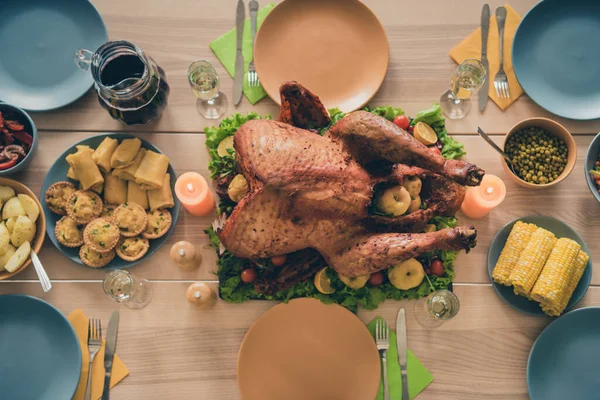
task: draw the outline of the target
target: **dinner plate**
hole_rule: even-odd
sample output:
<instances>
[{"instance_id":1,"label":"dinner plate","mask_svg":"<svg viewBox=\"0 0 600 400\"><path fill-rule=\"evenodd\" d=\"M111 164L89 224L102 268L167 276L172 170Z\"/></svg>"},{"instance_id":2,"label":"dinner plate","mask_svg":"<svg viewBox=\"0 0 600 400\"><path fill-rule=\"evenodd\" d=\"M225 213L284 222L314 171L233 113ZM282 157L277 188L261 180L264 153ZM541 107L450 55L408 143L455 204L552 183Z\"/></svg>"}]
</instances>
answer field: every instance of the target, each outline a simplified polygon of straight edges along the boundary
<instances>
[{"instance_id":1,"label":"dinner plate","mask_svg":"<svg viewBox=\"0 0 600 400\"><path fill-rule=\"evenodd\" d=\"M53 184L60 181L69 181L67 174L69 166L66 160L66 156L76 152L76 145L86 145L94 149L107 137L115 138L120 141L124 139L137 137L133 135L121 133L116 133L112 134L102 134L88 138L76 143L59 156L48 172L43 182L40 196L40 200L46 219L46 231L50 239L57 249L67 257L78 264L86 266L79 258L79 248L69 248L61 245L56 238L54 230L56 223L63 217L50 211L46 203L45 194L48 188ZM122 269L131 267L149 258L162 246L166 243L168 239L175 229L181 206L180 202L174 194L174 187L177 176L170 162L168 172L171 177L171 189L173 193L174 201L174 207L169 210L172 216L172 224L168 232L163 236L157 239L153 239L149 240L150 246L147 252L141 259L134 261L127 261L123 260L117 256L104 268ZM162 153L158 148L142 138L138 137L142 141L142 147L158 153ZM71 181L77 186L77 182Z\"/></svg>"},{"instance_id":2,"label":"dinner plate","mask_svg":"<svg viewBox=\"0 0 600 400\"><path fill-rule=\"evenodd\" d=\"M81 47L93 51L108 40L107 30L100 15L89 0L4 0L1 7L0 40L2 44L2 54L0 58L0 99L24 109L38 111L54 109L70 103L82 96L92 85L93 81L90 73L82 71L73 62L75 51Z\"/></svg>"},{"instance_id":3,"label":"dinner plate","mask_svg":"<svg viewBox=\"0 0 600 400\"><path fill-rule=\"evenodd\" d=\"M527 365L527 382L530 400L584 400L599 399L600 383L598 379L598 372L600 368L600 307L588 307L574 310L555 320L544 329L532 346Z\"/></svg>"},{"instance_id":4,"label":"dinner plate","mask_svg":"<svg viewBox=\"0 0 600 400\"><path fill-rule=\"evenodd\" d=\"M600 118L600 41L600 3L596 0L545 0L540 2L528 12L521 22L515 34L512 57L515 74L524 91L540 106L555 114L568 118L582 120Z\"/></svg>"},{"instance_id":5,"label":"dinner plate","mask_svg":"<svg viewBox=\"0 0 600 400\"><path fill-rule=\"evenodd\" d=\"M563 222L552 217L539 215L533 215L516 219L510 222L506 225L496 234L491 243L488 253L487 265L489 278L496 293L509 304L515 308L527 314L545 316L538 303L528 300L524 297L515 294L512 287L501 285L493 281L492 276L492 272L496 264L501 252L514 225L517 221L521 221L534 224L551 232L558 238L566 237L573 240L581 245L581 249L590 256L587 266L565 310L567 311L576 305L584 296L590 284L592 273L592 262L590 250L581 237L569 226Z\"/></svg>"},{"instance_id":6,"label":"dinner plate","mask_svg":"<svg viewBox=\"0 0 600 400\"><path fill-rule=\"evenodd\" d=\"M380 22L370 9L358 0L286 0L275 7L265 18L256 36L254 51L254 60L260 81L267 94L280 105L279 86L289 80L297 81L319 96L326 108L336 107L347 113L364 106L377 91L385 78L389 59L389 48L387 36Z\"/></svg>"},{"instance_id":7,"label":"dinner plate","mask_svg":"<svg viewBox=\"0 0 600 400\"><path fill-rule=\"evenodd\" d=\"M381 368L377 347L366 326L353 313L336 304L325 305L317 299L301 298L273 307L256 320L247 333L242 343L238 359L238 383L242 398L246 400L282 400L331 399L356 400L375 399L379 388Z\"/></svg>"},{"instance_id":8,"label":"dinner plate","mask_svg":"<svg viewBox=\"0 0 600 400\"><path fill-rule=\"evenodd\" d=\"M14 400L55 400L72 398L79 382L82 365L82 356L79 342L75 332L68 320L53 306L40 299L24 295L0 295L0 358L0 398Z\"/></svg>"}]
</instances>

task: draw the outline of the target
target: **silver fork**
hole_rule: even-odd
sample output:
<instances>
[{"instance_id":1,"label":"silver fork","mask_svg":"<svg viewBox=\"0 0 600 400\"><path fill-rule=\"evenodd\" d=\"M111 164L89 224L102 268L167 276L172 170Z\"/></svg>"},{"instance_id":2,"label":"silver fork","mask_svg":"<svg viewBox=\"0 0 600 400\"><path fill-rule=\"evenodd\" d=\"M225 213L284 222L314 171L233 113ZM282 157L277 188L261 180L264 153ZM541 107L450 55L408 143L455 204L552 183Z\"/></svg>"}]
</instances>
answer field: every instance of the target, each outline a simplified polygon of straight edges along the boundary
<instances>
[{"instance_id":1,"label":"silver fork","mask_svg":"<svg viewBox=\"0 0 600 400\"><path fill-rule=\"evenodd\" d=\"M255 67L253 58L254 46L254 42L256 34L257 26L257 15L259 4L257 0L251 0L249 3L249 8L251 20L252 32L252 58L249 64L247 76L248 80L248 85L251 87L256 87L260 86L259 79Z\"/></svg>"},{"instance_id":2,"label":"silver fork","mask_svg":"<svg viewBox=\"0 0 600 400\"><path fill-rule=\"evenodd\" d=\"M389 327L386 321L380 318L378 318L376 322L376 345L380 355L382 359L383 369L384 395L384 400L389 400L390 398L388 385L387 364L387 353L390 344L389 339Z\"/></svg>"},{"instance_id":3,"label":"silver fork","mask_svg":"<svg viewBox=\"0 0 600 400\"><path fill-rule=\"evenodd\" d=\"M498 27L499 32L500 54L500 66L497 74L494 79L494 85L496 92L497 96L503 98L510 98L510 94L507 76L505 72L503 67L504 57L504 48L503 44L504 40L504 28L506 17L507 12L505 7L501 6L496 9L496 16Z\"/></svg>"},{"instance_id":4,"label":"silver fork","mask_svg":"<svg viewBox=\"0 0 600 400\"><path fill-rule=\"evenodd\" d=\"M90 357L86 391L85 400L91 400L91 388L92 366L94 360L96 355L101 348L102 340L102 332L101 321L98 319L90 319L88 329L88 348Z\"/></svg>"}]
</instances>

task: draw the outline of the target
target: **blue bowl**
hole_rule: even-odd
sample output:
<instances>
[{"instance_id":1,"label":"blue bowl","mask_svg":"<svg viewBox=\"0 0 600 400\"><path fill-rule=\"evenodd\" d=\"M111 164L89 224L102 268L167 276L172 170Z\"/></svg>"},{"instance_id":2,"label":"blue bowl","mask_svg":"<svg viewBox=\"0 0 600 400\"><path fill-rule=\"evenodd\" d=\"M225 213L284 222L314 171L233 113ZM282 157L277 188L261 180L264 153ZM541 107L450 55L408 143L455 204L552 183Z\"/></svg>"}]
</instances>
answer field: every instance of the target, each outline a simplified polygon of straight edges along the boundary
<instances>
[{"instance_id":1,"label":"blue bowl","mask_svg":"<svg viewBox=\"0 0 600 400\"><path fill-rule=\"evenodd\" d=\"M595 162L599 160L600 150L600 132L592 141L588 148L586 155L584 167L585 178L587 183L588 187L596 199L596 200L600 202L600 194L596 185L589 172L589 171L594 169L595 165L594 166Z\"/></svg>"},{"instance_id":2,"label":"blue bowl","mask_svg":"<svg viewBox=\"0 0 600 400\"><path fill-rule=\"evenodd\" d=\"M5 119L17 120L25 126L25 131L33 136L33 143L31 148L23 160L22 160L14 166L4 170L0 170L0 176L7 176L23 170L29 165L33 158L38 145L39 136L35 124L27 112L15 106L0 102L0 111Z\"/></svg>"},{"instance_id":3,"label":"blue bowl","mask_svg":"<svg viewBox=\"0 0 600 400\"><path fill-rule=\"evenodd\" d=\"M555 234L557 238L567 237L573 240L580 244L583 251L590 255L590 250L580 236L573 229L563 222L552 217L539 215L532 215L511 221L506 225L496 234L491 243L488 253L487 267L490 281L494 289L499 296L510 305L521 312L532 315L545 316L538 303L529 300L524 297L515 294L512 287L501 285L493 281L492 276L492 272L495 266L512 228L517 221L521 221L534 224ZM565 310L565 312L574 307L584 296L590 284L592 275L592 261L590 256L587 266Z\"/></svg>"}]
</instances>

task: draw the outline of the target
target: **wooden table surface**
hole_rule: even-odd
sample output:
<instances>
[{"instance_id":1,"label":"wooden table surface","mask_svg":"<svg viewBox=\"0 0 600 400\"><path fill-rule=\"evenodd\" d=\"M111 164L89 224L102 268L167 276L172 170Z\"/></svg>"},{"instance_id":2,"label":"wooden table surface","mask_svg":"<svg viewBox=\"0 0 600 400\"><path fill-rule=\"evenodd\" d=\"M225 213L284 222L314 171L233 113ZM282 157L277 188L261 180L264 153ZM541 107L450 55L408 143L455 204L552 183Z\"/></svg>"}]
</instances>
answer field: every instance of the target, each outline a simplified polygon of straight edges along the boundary
<instances>
[{"instance_id":1,"label":"wooden table surface","mask_svg":"<svg viewBox=\"0 0 600 400\"><path fill-rule=\"evenodd\" d=\"M474 109L463 121L447 121L448 131L467 147L467 159L506 180L508 193L504 202L487 217L473 222L459 214L460 224L475 224L479 230L478 245L469 255L461 254L456 262L455 290L462 303L457 318L434 330L426 330L414 321L411 302L387 301L375 311L360 310L358 316L366 323L379 314L392 323L400 306L408 308L408 345L436 378L418 399L527 399L526 364L531 344L551 319L531 317L513 310L495 295L486 273L487 250L494 233L510 220L530 214L549 214L570 224L590 244L593 259L600 258L600 250L592 245L600 239L596 225L600 211L584 180L583 162L588 144L600 128L600 121L577 122L550 117L561 122L577 135L578 161L570 178L553 188L541 191L528 191L517 186L504 174L497 156L473 132L480 125L502 144L504 134L514 123L531 116L550 116L525 95L504 113L490 101L482 115ZM191 282L202 280L216 285L214 251L206 246L208 242L202 231L211 224L211 218L194 218L182 211L177 228L168 243L151 259L131 271L153 281L154 297L148 308L133 311L114 303L103 294L100 283L105 271L84 268L61 256L48 239L40 255L55 286L49 294L43 294L32 267L9 281L0 282L0 293L27 293L48 300L66 314L78 308L106 323L112 310L121 309L118 353L132 373L112 391L112 399L237 399L236 368L237 354L242 338L253 321L275 303L254 301L243 304L219 303L212 311L200 311L187 304L184 291ZM156 124L131 128L110 119L91 92L72 105L45 113L31 113L42 136L36 157L27 171L14 177L39 194L42 180L54 160L73 143L100 132L135 131L169 155L178 174L195 170L208 177L203 129L210 124L196 113L194 98L187 85L185 71L191 60L204 59L213 62L222 78L222 88L229 96L233 83L207 45L234 25L235 0L152 0L94 0L108 27L110 39L126 39L137 43L165 69L172 89L167 110ZM429 106L446 88L455 65L448 57L448 51L478 26L483 0L420 1L368 0L367 4L383 22L390 41L390 67L385 82L371 104L390 104L404 108L409 115ZM182 272L167 256L172 243L185 238L201 248L204 259L201 269ZM268 97L252 107L244 97L239 108L230 103L228 113L253 111L277 115L278 107ZM580 306L600 304L600 271L595 266L591 287ZM522 16L537 2L533 0L515 0L512 5ZM493 11L501 2L489 1Z\"/></svg>"}]
</instances>

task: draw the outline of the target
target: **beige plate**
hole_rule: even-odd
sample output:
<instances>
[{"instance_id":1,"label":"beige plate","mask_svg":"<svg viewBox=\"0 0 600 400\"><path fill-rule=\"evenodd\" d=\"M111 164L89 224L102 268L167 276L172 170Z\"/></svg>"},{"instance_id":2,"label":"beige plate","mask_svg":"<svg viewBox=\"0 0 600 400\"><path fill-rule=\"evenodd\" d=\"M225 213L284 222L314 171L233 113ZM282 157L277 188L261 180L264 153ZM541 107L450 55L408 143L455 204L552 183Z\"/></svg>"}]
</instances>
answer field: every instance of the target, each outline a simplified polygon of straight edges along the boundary
<instances>
[{"instance_id":1,"label":"beige plate","mask_svg":"<svg viewBox=\"0 0 600 400\"><path fill-rule=\"evenodd\" d=\"M275 306L255 321L244 338L238 358L238 383L243 400L366 400L375 399L380 383L380 361L376 345L367 328L354 314L339 305L326 305L315 299L302 298Z\"/></svg>"},{"instance_id":2,"label":"beige plate","mask_svg":"<svg viewBox=\"0 0 600 400\"><path fill-rule=\"evenodd\" d=\"M319 96L326 108L337 107L346 112L355 110L366 104L377 91L385 78L389 59L389 51L388 40L382 25L372 11L358 0L286 0L274 8L265 19L256 35L254 60L261 84L269 95L276 103L280 104L279 86L286 81L294 80L300 83Z\"/></svg>"}]
</instances>

